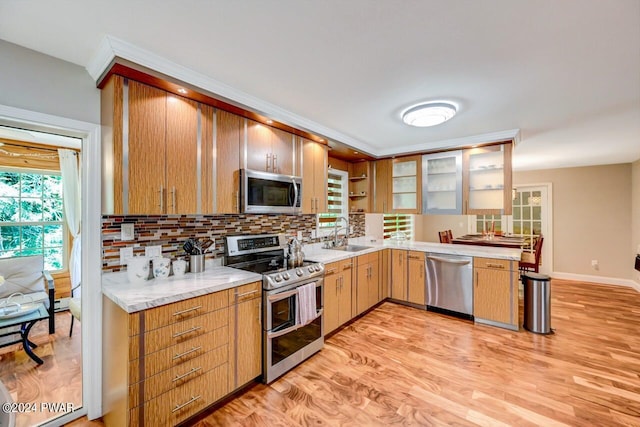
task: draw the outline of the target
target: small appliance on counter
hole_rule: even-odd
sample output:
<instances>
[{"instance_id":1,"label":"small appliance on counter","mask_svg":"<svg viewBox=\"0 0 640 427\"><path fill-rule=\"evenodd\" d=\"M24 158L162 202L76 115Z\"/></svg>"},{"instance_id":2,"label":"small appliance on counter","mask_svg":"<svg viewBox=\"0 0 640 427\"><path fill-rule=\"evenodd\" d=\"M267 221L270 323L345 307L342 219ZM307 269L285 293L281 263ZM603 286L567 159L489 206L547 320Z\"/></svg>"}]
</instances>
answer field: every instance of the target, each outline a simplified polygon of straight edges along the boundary
<instances>
[{"instance_id":1,"label":"small appliance on counter","mask_svg":"<svg viewBox=\"0 0 640 427\"><path fill-rule=\"evenodd\" d=\"M324 344L323 301L324 264L304 261L300 243L294 238L288 245L285 241L285 235L258 235L232 236L225 237L225 254L223 265L262 274L263 302L263 381L268 384L321 349ZM294 257L286 257L288 251ZM291 262L298 265L291 267Z\"/></svg>"}]
</instances>

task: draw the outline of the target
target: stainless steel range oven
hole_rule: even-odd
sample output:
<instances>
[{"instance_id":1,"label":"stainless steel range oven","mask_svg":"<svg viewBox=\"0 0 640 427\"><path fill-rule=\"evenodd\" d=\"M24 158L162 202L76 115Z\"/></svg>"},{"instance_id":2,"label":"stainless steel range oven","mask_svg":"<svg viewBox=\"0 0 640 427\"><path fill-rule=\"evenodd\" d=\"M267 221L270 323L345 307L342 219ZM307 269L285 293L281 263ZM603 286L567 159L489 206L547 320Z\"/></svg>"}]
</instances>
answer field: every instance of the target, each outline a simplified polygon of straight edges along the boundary
<instances>
[{"instance_id":1,"label":"stainless steel range oven","mask_svg":"<svg viewBox=\"0 0 640 427\"><path fill-rule=\"evenodd\" d=\"M324 268L323 264L306 262L300 267L287 269L287 264L284 235L249 235L226 237L225 254L225 266L261 273L263 277L263 379L266 384L271 382L321 349L324 343L323 304L323 296ZM315 289L315 318L304 325L300 318L300 291L302 286L311 284Z\"/></svg>"}]
</instances>

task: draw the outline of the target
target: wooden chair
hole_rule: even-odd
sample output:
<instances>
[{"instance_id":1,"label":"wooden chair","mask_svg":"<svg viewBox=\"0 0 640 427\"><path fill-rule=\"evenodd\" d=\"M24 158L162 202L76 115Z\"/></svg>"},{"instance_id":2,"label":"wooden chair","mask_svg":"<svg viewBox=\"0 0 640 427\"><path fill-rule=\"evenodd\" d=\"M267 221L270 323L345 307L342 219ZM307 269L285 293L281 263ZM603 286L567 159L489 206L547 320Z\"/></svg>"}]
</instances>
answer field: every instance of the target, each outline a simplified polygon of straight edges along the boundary
<instances>
[{"instance_id":1,"label":"wooden chair","mask_svg":"<svg viewBox=\"0 0 640 427\"><path fill-rule=\"evenodd\" d=\"M451 243L452 239L453 239L452 232L451 230L446 230L444 231L440 231L439 234L440 243Z\"/></svg>"},{"instance_id":2,"label":"wooden chair","mask_svg":"<svg viewBox=\"0 0 640 427\"><path fill-rule=\"evenodd\" d=\"M539 235L534 244L534 252L523 252L521 256L521 260L519 263L519 268L520 272L531 271L538 273L539 272L539 268L541 252L543 241L544 240L542 235Z\"/></svg>"}]
</instances>

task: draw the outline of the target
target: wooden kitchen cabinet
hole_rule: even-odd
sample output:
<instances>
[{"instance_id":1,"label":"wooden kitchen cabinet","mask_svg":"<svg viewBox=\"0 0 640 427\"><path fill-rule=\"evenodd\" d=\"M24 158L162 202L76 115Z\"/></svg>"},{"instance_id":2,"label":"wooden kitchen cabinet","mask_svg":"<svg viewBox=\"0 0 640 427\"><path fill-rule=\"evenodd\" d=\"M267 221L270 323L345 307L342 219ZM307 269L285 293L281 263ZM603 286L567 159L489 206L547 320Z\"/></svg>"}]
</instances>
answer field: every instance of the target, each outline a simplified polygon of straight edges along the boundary
<instances>
[{"instance_id":1,"label":"wooden kitchen cabinet","mask_svg":"<svg viewBox=\"0 0 640 427\"><path fill-rule=\"evenodd\" d=\"M395 213L400 213L413 214L420 213L422 205L421 200L421 190L422 180L421 176L422 164L422 159L420 155L397 158L392 160L391 197L391 211Z\"/></svg>"},{"instance_id":2,"label":"wooden kitchen cabinet","mask_svg":"<svg viewBox=\"0 0 640 427\"><path fill-rule=\"evenodd\" d=\"M379 298L381 301L391 296L391 249L384 249L380 251L379 260L380 281L379 294Z\"/></svg>"},{"instance_id":3,"label":"wooden kitchen cabinet","mask_svg":"<svg viewBox=\"0 0 640 427\"><path fill-rule=\"evenodd\" d=\"M426 305L426 290L425 271L426 267L425 262L425 253L418 251L408 251L407 256L407 283L407 301L411 303L417 304L422 306Z\"/></svg>"},{"instance_id":4,"label":"wooden kitchen cabinet","mask_svg":"<svg viewBox=\"0 0 640 427\"><path fill-rule=\"evenodd\" d=\"M327 181L328 151L327 147L323 145L303 138L299 138L302 142L303 157L302 158L302 211L306 214L313 214L327 211Z\"/></svg>"},{"instance_id":5,"label":"wooden kitchen cabinet","mask_svg":"<svg viewBox=\"0 0 640 427\"><path fill-rule=\"evenodd\" d=\"M470 215L492 214L497 215L510 215L512 211L512 143L507 143L498 145L463 150L463 187L464 213Z\"/></svg>"},{"instance_id":6,"label":"wooden kitchen cabinet","mask_svg":"<svg viewBox=\"0 0 640 427\"><path fill-rule=\"evenodd\" d=\"M374 173L374 188L372 189L373 195L373 206L372 211L375 213L386 213L391 212L392 200L391 196L392 176L392 159L375 160L373 169Z\"/></svg>"},{"instance_id":7,"label":"wooden kitchen cabinet","mask_svg":"<svg viewBox=\"0 0 640 427\"><path fill-rule=\"evenodd\" d=\"M350 163L349 167L349 212L363 212L367 213L371 211L370 204L372 199L371 194L370 181L371 183L371 171L370 162L366 161L360 161L362 162Z\"/></svg>"},{"instance_id":8,"label":"wooden kitchen cabinet","mask_svg":"<svg viewBox=\"0 0 640 427\"><path fill-rule=\"evenodd\" d=\"M229 390L235 390L260 376L262 372L262 321L261 317L262 303L262 287L261 281L249 284L232 289L230 296L231 300L229 313L230 337L230 373L229 377L230 383Z\"/></svg>"},{"instance_id":9,"label":"wooden kitchen cabinet","mask_svg":"<svg viewBox=\"0 0 640 427\"><path fill-rule=\"evenodd\" d=\"M324 322L325 334L328 334L347 322L352 319L352 282L353 260L348 259L341 261L327 264L325 267L324 290Z\"/></svg>"},{"instance_id":10,"label":"wooden kitchen cabinet","mask_svg":"<svg viewBox=\"0 0 640 427\"><path fill-rule=\"evenodd\" d=\"M204 175L213 179L209 180L214 182L216 204L208 212L223 213L240 213L239 200L239 171L241 167L240 158L241 137L243 129L244 118L234 114L221 110L216 110L215 114L216 132L215 144L216 160L216 164L215 173Z\"/></svg>"},{"instance_id":11,"label":"wooden kitchen cabinet","mask_svg":"<svg viewBox=\"0 0 640 427\"><path fill-rule=\"evenodd\" d=\"M249 119L245 119L245 127L246 157L245 162L246 168L254 170L287 175L296 175L297 169L299 168L295 143L295 136L287 132Z\"/></svg>"},{"instance_id":12,"label":"wooden kitchen cabinet","mask_svg":"<svg viewBox=\"0 0 640 427\"><path fill-rule=\"evenodd\" d=\"M518 292L519 275L517 261L474 257L474 317L476 322L518 330L519 315Z\"/></svg>"},{"instance_id":13,"label":"wooden kitchen cabinet","mask_svg":"<svg viewBox=\"0 0 640 427\"><path fill-rule=\"evenodd\" d=\"M201 123L198 119L198 103L190 100L138 82L115 75L110 78L101 91L101 105L103 176L103 212L110 214L155 214L198 213L202 194L198 192L198 184L203 178L198 172L198 137Z\"/></svg>"},{"instance_id":14,"label":"wooden kitchen cabinet","mask_svg":"<svg viewBox=\"0 0 640 427\"><path fill-rule=\"evenodd\" d=\"M407 250L391 249L391 298L400 301L407 301L407 256Z\"/></svg>"},{"instance_id":15,"label":"wooden kitchen cabinet","mask_svg":"<svg viewBox=\"0 0 640 427\"><path fill-rule=\"evenodd\" d=\"M379 267L378 250L377 252L358 256L356 259L357 264L356 285L356 310L355 315L359 315L375 305L380 301L379 290Z\"/></svg>"}]
</instances>

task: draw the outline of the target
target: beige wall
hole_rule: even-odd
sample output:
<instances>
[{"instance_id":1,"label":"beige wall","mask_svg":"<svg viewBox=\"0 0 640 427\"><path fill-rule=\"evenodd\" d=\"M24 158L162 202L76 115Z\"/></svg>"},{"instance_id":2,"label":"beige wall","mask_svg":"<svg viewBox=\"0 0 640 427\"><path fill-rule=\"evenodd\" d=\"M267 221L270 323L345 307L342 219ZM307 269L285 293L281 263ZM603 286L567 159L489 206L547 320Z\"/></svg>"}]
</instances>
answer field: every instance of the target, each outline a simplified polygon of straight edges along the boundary
<instances>
[{"instance_id":1,"label":"beige wall","mask_svg":"<svg viewBox=\"0 0 640 427\"><path fill-rule=\"evenodd\" d=\"M640 160L639 160L632 164L632 212L631 237L631 250L632 260L634 255L640 254ZM640 285L640 271L632 270L632 276L636 282Z\"/></svg>"},{"instance_id":2,"label":"beige wall","mask_svg":"<svg viewBox=\"0 0 640 427\"><path fill-rule=\"evenodd\" d=\"M450 229L454 237L466 234L468 233L468 228L469 216L463 215L415 215L415 240L429 242L439 242L438 232Z\"/></svg>"},{"instance_id":3,"label":"beige wall","mask_svg":"<svg viewBox=\"0 0 640 427\"><path fill-rule=\"evenodd\" d=\"M629 266L631 261L630 250L632 243L632 164L612 165L514 172L514 187L524 184L552 183L553 200L553 242L554 272L567 273L630 280L632 276ZM599 271L591 268L591 260L599 260Z\"/></svg>"}]
</instances>

